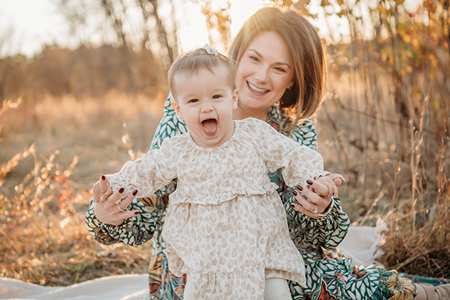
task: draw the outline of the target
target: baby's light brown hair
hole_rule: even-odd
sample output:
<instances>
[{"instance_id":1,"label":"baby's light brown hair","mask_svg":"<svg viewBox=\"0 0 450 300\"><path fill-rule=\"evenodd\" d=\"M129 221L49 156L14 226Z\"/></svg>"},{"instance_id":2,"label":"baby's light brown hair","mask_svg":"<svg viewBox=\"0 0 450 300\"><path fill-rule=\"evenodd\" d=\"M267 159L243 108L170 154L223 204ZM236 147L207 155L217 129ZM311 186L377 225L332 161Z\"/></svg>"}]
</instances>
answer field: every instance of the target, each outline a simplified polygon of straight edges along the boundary
<instances>
[{"instance_id":1,"label":"baby's light brown hair","mask_svg":"<svg viewBox=\"0 0 450 300\"><path fill-rule=\"evenodd\" d=\"M222 65L225 67L229 74L228 78L230 87L233 91L236 87L235 83L236 65L234 60L226 56L219 53L217 55L208 53L207 49L199 48L183 54L176 59L169 70L168 75L168 81L174 100L176 100L176 86L175 75L181 72L191 74L201 69L206 69L214 74L213 68Z\"/></svg>"}]
</instances>

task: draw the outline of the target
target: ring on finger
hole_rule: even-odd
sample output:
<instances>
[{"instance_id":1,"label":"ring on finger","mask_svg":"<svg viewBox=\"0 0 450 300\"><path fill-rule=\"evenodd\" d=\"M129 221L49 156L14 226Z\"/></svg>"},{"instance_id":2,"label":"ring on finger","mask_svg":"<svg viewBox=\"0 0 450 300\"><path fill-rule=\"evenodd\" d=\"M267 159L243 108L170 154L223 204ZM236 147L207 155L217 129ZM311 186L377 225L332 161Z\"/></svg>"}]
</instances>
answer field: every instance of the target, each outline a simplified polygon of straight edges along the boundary
<instances>
[{"instance_id":1,"label":"ring on finger","mask_svg":"<svg viewBox=\"0 0 450 300\"><path fill-rule=\"evenodd\" d=\"M314 204L314 211L313 209L312 213L318 213L318 209L316 204Z\"/></svg>"},{"instance_id":2,"label":"ring on finger","mask_svg":"<svg viewBox=\"0 0 450 300\"><path fill-rule=\"evenodd\" d=\"M120 205L120 203L124 200L122 199L118 200L116 203L117 207L119 210L119 211L123 212L128 211L123 209L122 209Z\"/></svg>"}]
</instances>

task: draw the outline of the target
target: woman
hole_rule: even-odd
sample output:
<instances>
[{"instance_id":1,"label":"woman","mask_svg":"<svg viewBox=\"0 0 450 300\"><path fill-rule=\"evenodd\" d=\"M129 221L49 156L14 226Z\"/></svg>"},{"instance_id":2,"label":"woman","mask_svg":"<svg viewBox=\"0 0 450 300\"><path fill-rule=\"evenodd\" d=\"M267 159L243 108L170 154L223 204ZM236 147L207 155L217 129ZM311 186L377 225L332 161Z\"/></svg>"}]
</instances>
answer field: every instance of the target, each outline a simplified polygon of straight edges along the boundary
<instances>
[{"instance_id":1,"label":"woman","mask_svg":"<svg viewBox=\"0 0 450 300\"><path fill-rule=\"evenodd\" d=\"M326 70L325 53L316 31L306 19L291 10L284 13L275 8L262 8L247 21L237 35L228 54L238 62L236 84L240 91L239 105L234 114L235 119L253 117L265 120L280 132L300 143L316 150L316 133L311 121L307 119L316 111L322 100L325 88ZM339 254L334 250L345 237L350 221L339 205L340 198L322 197L323 191L336 190L336 185L332 180L324 178L308 182L309 189L301 187L294 189L285 186L280 171L270 174L271 179L280 186L279 193L285 206L292 239L305 260L306 267L307 287L302 287L294 283L290 283L292 299L388 299L395 296L399 299L413 299L416 295L416 286L410 281L399 277L397 272L371 266L366 268L351 268L351 258ZM168 196L177 186L173 183L149 198L137 200L130 196L116 206L119 195L115 193L107 199L102 199L97 204L93 201L87 213L86 220L90 233L103 244L121 242L136 246L154 237L154 245L149 273L149 283L151 299L182 299L185 279L175 277L170 273L164 251L165 246L161 236ZM171 106L169 97L165 105L164 116L154 137L151 148L159 148L163 139L187 132L184 123L178 120ZM417 299L427 299L424 289L418 287ZM127 206L129 212L121 211Z\"/></svg>"}]
</instances>

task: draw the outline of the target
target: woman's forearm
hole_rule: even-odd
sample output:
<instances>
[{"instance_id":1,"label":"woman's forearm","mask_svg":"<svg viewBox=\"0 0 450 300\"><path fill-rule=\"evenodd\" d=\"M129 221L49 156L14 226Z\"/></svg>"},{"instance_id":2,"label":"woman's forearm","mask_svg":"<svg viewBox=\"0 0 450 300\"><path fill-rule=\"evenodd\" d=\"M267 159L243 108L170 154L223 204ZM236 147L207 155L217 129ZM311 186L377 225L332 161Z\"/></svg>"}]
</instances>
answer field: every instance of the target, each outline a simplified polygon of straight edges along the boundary
<instances>
[{"instance_id":1,"label":"woman's forearm","mask_svg":"<svg viewBox=\"0 0 450 300\"><path fill-rule=\"evenodd\" d=\"M339 198L332 198L333 206L322 218L318 219L311 218L302 213L295 210L290 204L293 203L297 203L290 191L287 191L283 196L283 200L286 211L288 223L291 234L291 238L299 238L306 243L314 245L319 245L328 250L331 250L338 246L345 237L350 225L350 220L339 204L340 200Z\"/></svg>"},{"instance_id":2,"label":"woman's forearm","mask_svg":"<svg viewBox=\"0 0 450 300\"><path fill-rule=\"evenodd\" d=\"M164 213L164 209L160 210L157 206L152 212L148 211L144 204L137 199L134 199L128 208L130 210L138 210L139 214L135 217L125 219L123 224L118 226L102 223L96 216L94 210L95 202L91 201L88 211L87 210L85 220L89 232L93 237L94 239L103 244L108 245L121 242L133 246L137 246L151 239L156 231L161 231L161 221Z\"/></svg>"}]
</instances>

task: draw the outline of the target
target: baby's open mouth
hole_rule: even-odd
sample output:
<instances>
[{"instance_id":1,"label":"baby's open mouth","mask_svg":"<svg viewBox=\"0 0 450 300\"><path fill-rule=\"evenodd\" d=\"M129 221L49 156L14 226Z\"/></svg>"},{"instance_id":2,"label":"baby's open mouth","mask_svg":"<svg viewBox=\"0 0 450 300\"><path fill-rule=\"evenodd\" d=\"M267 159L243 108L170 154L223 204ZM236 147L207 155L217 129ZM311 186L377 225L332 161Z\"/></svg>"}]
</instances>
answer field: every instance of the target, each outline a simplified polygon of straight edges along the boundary
<instances>
[{"instance_id":1,"label":"baby's open mouth","mask_svg":"<svg viewBox=\"0 0 450 300\"><path fill-rule=\"evenodd\" d=\"M204 131L207 136L213 136L216 134L217 130L217 120L212 118L210 119L206 119L201 122L202 126Z\"/></svg>"}]
</instances>

